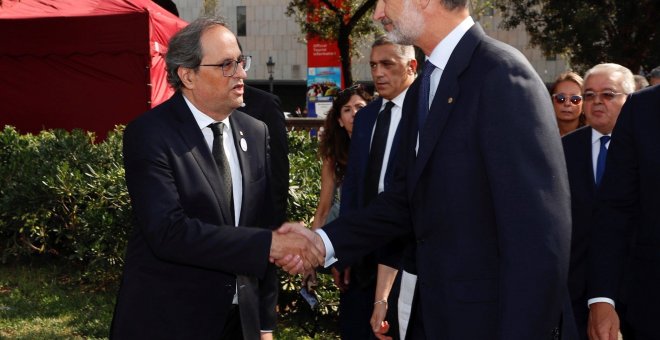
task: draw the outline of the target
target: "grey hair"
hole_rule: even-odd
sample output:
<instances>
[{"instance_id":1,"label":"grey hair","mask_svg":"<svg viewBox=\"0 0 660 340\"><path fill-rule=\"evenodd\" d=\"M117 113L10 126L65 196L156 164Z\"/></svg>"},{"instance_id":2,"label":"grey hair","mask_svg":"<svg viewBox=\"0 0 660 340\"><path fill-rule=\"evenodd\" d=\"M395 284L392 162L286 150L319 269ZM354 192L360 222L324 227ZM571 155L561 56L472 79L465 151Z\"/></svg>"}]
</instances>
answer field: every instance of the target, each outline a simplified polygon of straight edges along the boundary
<instances>
[{"instance_id":1,"label":"grey hair","mask_svg":"<svg viewBox=\"0 0 660 340\"><path fill-rule=\"evenodd\" d=\"M167 53L165 58L168 83L177 91L183 89L183 83L178 74L179 67L184 67L196 70L199 66L203 57L203 53L201 43L201 37L203 33L213 26L218 26L228 27L226 21L219 17L200 17L179 31L170 39Z\"/></svg>"},{"instance_id":2,"label":"grey hair","mask_svg":"<svg viewBox=\"0 0 660 340\"><path fill-rule=\"evenodd\" d=\"M386 35L381 35L376 38L371 47L373 48L377 46L391 45L394 46L398 56L404 59L408 60L415 59L415 51L413 45L402 45L395 42Z\"/></svg>"},{"instance_id":3,"label":"grey hair","mask_svg":"<svg viewBox=\"0 0 660 340\"><path fill-rule=\"evenodd\" d=\"M588 78L592 75L598 73L621 73L623 77L621 84L623 89L624 93L629 94L635 91L635 82L633 73L627 68L621 65L613 63L603 63L595 66L588 70L585 74L584 79L585 84Z\"/></svg>"}]
</instances>

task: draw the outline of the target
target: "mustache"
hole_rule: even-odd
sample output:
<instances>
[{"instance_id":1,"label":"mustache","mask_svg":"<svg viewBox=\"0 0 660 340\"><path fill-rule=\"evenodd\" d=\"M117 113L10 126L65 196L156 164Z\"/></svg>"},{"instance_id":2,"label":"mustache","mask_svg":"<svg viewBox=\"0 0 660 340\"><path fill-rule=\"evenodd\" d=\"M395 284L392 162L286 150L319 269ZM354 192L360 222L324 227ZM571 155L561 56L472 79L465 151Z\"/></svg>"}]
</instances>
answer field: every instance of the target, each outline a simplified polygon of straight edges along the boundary
<instances>
[{"instance_id":1,"label":"mustache","mask_svg":"<svg viewBox=\"0 0 660 340\"><path fill-rule=\"evenodd\" d=\"M388 25L392 25L393 23L394 22L390 19L386 17L380 20L381 24L381 25L385 26Z\"/></svg>"}]
</instances>

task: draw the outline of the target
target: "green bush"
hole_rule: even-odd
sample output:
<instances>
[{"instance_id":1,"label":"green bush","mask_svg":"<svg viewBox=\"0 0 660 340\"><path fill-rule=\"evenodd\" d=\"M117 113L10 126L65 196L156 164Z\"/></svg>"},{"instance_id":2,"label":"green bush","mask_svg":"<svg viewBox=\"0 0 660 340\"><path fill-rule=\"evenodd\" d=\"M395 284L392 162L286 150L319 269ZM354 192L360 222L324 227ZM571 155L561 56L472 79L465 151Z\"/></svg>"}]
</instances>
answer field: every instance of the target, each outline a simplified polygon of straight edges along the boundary
<instances>
[{"instance_id":1,"label":"green bush","mask_svg":"<svg viewBox=\"0 0 660 340\"><path fill-rule=\"evenodd\" d=\"M78 130L70 132L59 130L44 131L37 135L19 134L13 127L5 127L0 133L0 255L3 263L13 260L40 257L54 257L80 272L78 279L97 284L119 282L127 240L132 228L130 202L125 183L121 151L123 127L118 127L103 141L94 144L95 134ZM318 203L321 165L317 155L318 142L305 131L291 131L288 135L291 167L287 218L292 221L302 221L309 225ZM299 295L301 279L280 271L281 291L279 306L280 312L302 327L311 335L322 333L327 321L336 318L338 303L338 293L329 275L319 275L319 307L312 312Z\"/></svg>"},{"instance_id":2,"label":"green bush","mask_svg":"<svg viewBox=\"0 0 660 340\"><path fill-rule=\"evenodd\" d=\"M94 134L77 130L70 133L62 130L45 131L37 135L20 135L12 127L5 127L0 136L0 242L3 263L11 257L19 258L36 254L47 254L68 260L71 265L80 269L84 278L99 282L116 278L120 270L131 219L128 195L125 186L121 152L121 128L117 128L101 143L94 143Z\"/></svg>"}]
</instances>

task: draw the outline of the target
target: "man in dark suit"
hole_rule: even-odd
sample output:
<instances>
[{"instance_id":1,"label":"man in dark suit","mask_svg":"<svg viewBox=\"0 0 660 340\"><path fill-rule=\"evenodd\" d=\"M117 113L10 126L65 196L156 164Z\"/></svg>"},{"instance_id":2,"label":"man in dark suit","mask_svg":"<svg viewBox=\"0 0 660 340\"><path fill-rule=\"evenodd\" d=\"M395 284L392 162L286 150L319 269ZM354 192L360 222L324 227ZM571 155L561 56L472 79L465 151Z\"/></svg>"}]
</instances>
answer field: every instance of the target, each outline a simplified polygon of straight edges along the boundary
<instances>
[{"instance_id":1,"label":"man in dark suit","mask_svg":"<svg viewBox=\"0 0 660 340\"><path fill-rule=\"evenodd\" d=\"M610 136L628 93L634 92L634 80L631 71L620 65L607 63L597 65L585 73L583 91L586 95L583 106L588 125L567 135L562 138L568 173L571 196L572 219L573 223L568 285L578 332L581 339L587 339L587 324L589 310L587 304L587 262L590 243L592 216L597 187L602 174ZM621 94L610 97L599 95L603 90Z\"/></svg>"},{"instance_id":2,"label":"man in dark suit","mask_svg":"<svg viewBox=\"0 0 660 340\"><path fill-rule=\"evenodd\" d=\"M660 302L660 211L660 138L658 132L660 128L660 86L653 86L630 94L624 105L614 129L606 163L606 169L598 194L593 220L592 244L589 253L589 298L606 298L610 301L595 302L590 305L589 334L592 340L607 340L616 339L619 328L619 318L612 303L617 300L623 288L626 299L627 311L623 316L631 327L630 331L636 340L658 339L657 325L659 318L656 308ZM622 284L625 266L626 284ZM627 241L632 233L632 243Z\"/></svg>"},{"instance_id":3,"label":"man in dark suit","mask_svg":"<svg viewBox=\"0 0 660 340\"><path fill-rule=\"evenodd\" d=\"M280 98L272 94L245 84L244 89L244 105L240 109L252 117L265 123L269 131L269 138L271 169L272 174L271 181L271 193L273 197L273 205L274 219L277 226L286 220L286 214L289 184L289 174L288 145L286 125L284 115L280 107Z\"/></svg>"},{"instance_id":4,"label":"man in dark suit","mask_svg":"<svg viewBox=\"0 0 660 340\"><path fill-rule=\"evenodd\" d=\"M415 79L417 63L413 46L407 45L398 45L382 35L373 42L370 57L370 65L372 77L379 98L373 101L359 111L355 118L346 173L342 186L340 215L363 209L379 193L388 188L391 182L399 136L399 123L401 119L402 108L407 89ZM372 336L373 329L379 330L382 322L387 318L393 327L391 333L398 334L396 307L398 288L392 289L401 261L403 242L395 242L364 257L355 265L344 271L344 278L335 277L335 283L344 288L340 294L340 305L339 314L342 339L368 339Z\"/></svg>"},{"instance_id":5,"label":"man in dark suit","mask_svg":"<svg viewBox=\"0 0 660 340\"><path fill-rule=\"evenodd\" d=\"M565 312L570 315L570 301L566 286L570 245L570 198L564 157L551 103L543 82L519 51L487 36L468 14L468 0L438 0L422 1L388 0L378 2L373 15L399 43L411 43L420 47L429 58L423 72L408 90L403 109L401 142L391 189L381 193L363 212L342 217L313 234L294 224L280 231L306 234L326 250L327 264L335 254L340 263L350 264L356 259L396 238L412 234L416 241L417 289L407 339L551 339L558 336L558 325L574 326L572 317L561 319ZM297 263L281 261L285 269Z\"/></svg>"},{"instance_id":6,"label":"man in dark suit","mask_svg":"<svg viewBox=\"0 0 660 340\"><path fill-rule=\"evenodd\" d=\"M270 339L276 322L275 308L278 285L274 269L268 258L280 258L286 254L297 254L310 263L321 261L304 256L312 245L305 238L287 239L270 230L274 226L270 196L270 164L268 150L268 130L264 124L236 110L243 102L244 80L251 60L241 54L234 36L219 19L203 18L195 21L171 38L166 60L169 82L177 91L172 98L131 122L125 130L123 148L127 184L135 218L135 227L129 240L121 287L117 299L110 338L122 339Z\"/></svg>"}]
</instances>

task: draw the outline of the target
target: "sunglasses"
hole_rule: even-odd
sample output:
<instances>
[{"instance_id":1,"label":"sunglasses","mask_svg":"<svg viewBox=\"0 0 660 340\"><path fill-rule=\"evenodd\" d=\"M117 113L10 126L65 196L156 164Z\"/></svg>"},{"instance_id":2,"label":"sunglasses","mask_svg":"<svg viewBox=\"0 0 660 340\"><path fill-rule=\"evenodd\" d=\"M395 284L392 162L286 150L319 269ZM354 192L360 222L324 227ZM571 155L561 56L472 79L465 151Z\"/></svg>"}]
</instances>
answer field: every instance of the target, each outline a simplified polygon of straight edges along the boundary
<instances>
[{"instance_id":1,"label":"sunglasses","mask_svg":"<svg viewBox=\"0 0 660 340\"><path fill-rule=\"evenodd\" d=\"M620 95L625 95L625 93L619 93L611 91L596 92L592 91L587 91L584 93L584 97L585 101L592 101L596 99L596 97L598 97L602 100L606 101L610 101L614 99L616 97Z\"/></svg>"},{"instance_id":2,"label":"sunglasses","mask_svg":"<svg viewBox=\"0 0 660 340\"><path fill-rule=\"evenodd\" d=\"M576 95L568 96L562 93L557 93L559 94L553 94L552 97L557 104L562 104L566 102L566 100L569 100L572 104L576 105L580 104L583 98L582 96Z\"/></svg>"},{"instance_id":3,"label":"sunglasses","mask_svg":"<svg viewBox=\"0 0 660 340\"><path fill-rule=\"evenodd\" d=\"M351 93L356 91L359 89L363 88L362 84L358 83L356 83L338 92L337 95L340 96L344 95L346 93Z\"/></svg>"}]
</instances>

